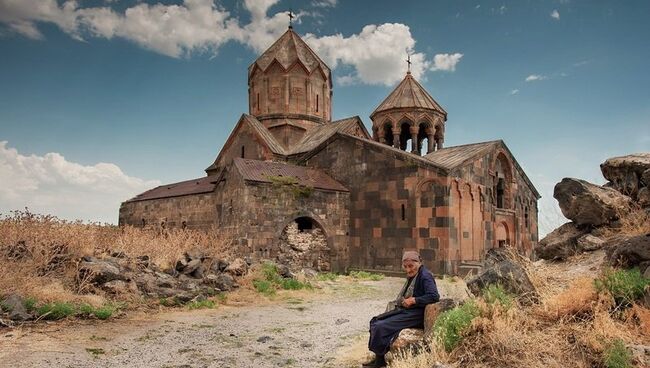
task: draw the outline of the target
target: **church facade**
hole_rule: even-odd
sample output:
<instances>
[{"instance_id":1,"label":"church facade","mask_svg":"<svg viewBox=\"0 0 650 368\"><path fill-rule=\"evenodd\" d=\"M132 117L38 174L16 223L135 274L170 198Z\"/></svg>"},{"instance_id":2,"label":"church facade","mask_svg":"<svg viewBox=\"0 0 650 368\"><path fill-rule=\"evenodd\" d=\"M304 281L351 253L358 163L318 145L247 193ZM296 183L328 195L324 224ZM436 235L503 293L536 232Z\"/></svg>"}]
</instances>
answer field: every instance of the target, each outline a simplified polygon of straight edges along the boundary
<instances>
[{"instance_id":1,"label":"church facade","mask_svg":"<svg viewBox=\"0 0 650 368\"><path fill-rule=\"evenodd\" d=\"M368 131L358 116L331 121L332 82L330 69L290 27L282 36L248 68L249 113L242 115L216 158L201 178L159 186L121 204L118 224L146 227L174 227L228 232L237 253L254 259L291 260L301 266L341 272L350 269L396 271L400 269L402 251L418 249L425 265L437 274L462 274L478 267L488 249L508 244L529 255L537 243L537 202L539 194L502 140L446 147L444 143L447 113L409 73L371 115L372 130ZM317 233L323 244L312 245L309 236Z\"/></svg>"}]
</instances>

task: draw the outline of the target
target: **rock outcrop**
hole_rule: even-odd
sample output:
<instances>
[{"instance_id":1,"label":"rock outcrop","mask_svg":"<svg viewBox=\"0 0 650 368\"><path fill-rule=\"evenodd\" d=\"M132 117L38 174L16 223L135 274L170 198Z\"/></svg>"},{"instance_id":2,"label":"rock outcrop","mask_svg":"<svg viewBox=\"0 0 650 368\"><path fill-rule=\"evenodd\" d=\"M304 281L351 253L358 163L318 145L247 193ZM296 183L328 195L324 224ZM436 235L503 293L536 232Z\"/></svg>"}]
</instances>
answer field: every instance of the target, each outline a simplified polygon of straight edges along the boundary
<instances>
[{"instance_id":1,"label":"rock outcrop","mask_svg":"<svg viewBox=\"0 0 650 368\"><path fill-rule=\"evenodd\" d=\"M630 211L630 207L632 203L630 197L622 194L614 189L602 187L583 180L571 178L564 178L561 182L556 185L554 191L554 197L558 202L564 216L571 220L578 226L588 225L593 226L599 226L612 223L617 220Z\"/></svg>"},{"instance_id":2,"label":"rock outcrop","mask_svg":"<svg viewBox=\"0 0 650 368\"><path fill-rule=\"evenodd\" d=\"M578 247L577 240L588 233L586 229L581 229L573 223L569 222L562 225L549 234L539 242L539 244L535 251L537 256L540 258L548 260L563 260L577 251Z\"/></svg>"},{"instance_id":3,"label":"rock outcrop","mask_svg":"<svg viewBox=\"0 0 650 368\"><path fill-rule=\"evenodd\" d=\"M490 249L487 254L483 269L477 276L467 282L467 286L474 295L480 295L483 289L490 285L501 285L508 292L517 296L522 303L528 304L537 302L539 296L523 264L524 259L514 251L504 248Z\"/></svg>"},{"instance_id":4,"label":"rock outcrop","mask_svg":"<svg viewBox=\"0 0 650 368\"><path fill-rule=\"evenodd\" d=\"M610 264L627 268L638 267L643 268L639 271L643 273L648 266L650 266L650 234L633 236L609 245L607 249L607 257L610 263Z\"/></svg>"},{"instance_id":5,"label":"rock outcrop","mask_svg":"<svg viewBox=\"0 0 650 368\"><path fill-rule=\"evenodd\" d=\"M638 153L634 154L610 158L600 165L601 170L604 177L611 182L613 187L621 193L628 195L633 198L636 199L640 189L649 185L647 176L644 180L644 173L650 169L650 153Z\"/></svg>"}]
</instances>

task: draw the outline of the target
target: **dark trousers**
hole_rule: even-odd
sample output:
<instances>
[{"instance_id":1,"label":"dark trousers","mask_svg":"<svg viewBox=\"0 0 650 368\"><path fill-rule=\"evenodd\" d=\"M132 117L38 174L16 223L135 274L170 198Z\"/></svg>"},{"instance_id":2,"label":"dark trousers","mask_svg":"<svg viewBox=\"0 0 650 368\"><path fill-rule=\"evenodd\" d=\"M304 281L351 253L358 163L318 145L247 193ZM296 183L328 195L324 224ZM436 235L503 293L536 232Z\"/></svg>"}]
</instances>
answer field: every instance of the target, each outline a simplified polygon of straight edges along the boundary
<instances>
[{"instance_id":1,"label":"dark trousers","mask_svg":"<svg viewBox=\"0 0 650 368\"><path fill-rule=\"evenodd\" d=\"M424 312L424 308L403 309L396 313L385 318L381 318L381 316L373 317L370 322L370 335L368 349L378 355L385 355L388 351L392 342L397 336L401 330L409 328L423 328Z\"/></svg>"}]
</instances>

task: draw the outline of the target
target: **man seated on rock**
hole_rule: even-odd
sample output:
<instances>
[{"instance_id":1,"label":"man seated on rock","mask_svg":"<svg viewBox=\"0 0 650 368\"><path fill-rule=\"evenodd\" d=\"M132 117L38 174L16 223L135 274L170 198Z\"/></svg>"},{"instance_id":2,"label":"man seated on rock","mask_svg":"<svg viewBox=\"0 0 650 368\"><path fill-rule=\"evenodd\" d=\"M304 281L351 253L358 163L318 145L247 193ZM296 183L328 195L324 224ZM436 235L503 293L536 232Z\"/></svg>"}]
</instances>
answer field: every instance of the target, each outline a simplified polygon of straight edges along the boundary
<instances>
[{"instance_id":1,"label":"man seated on rock","mask_svg":"<svg viewBox=\"0 0 650 368\"><path fill-rule=\"evenodd\" d=\"M424 313L426 305L438 302L440 298L433 275L421 263L418 251L405 251L402 258L402 265L406 273L407 279L396 300L389 303L386 312L371 319L370 324L369 350L376 354L375 360L362 366L367 367L386 367L384 356L389 350L391 344L401 330L409 328L424 328Z\"/></svg>"}]
</instances>

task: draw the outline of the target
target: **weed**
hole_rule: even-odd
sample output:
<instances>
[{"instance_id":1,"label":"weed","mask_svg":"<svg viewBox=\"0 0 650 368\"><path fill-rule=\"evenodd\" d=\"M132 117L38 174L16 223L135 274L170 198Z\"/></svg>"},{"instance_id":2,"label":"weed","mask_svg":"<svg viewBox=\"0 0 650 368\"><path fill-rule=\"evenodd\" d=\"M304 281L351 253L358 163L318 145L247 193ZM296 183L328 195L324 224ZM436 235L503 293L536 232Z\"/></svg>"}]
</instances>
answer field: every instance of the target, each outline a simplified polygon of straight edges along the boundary
<instances>
[{"instance_id":1,"label":"weed","mask_svg":"<svg viewBox=\"0 0 650 368\"><path fill-rule=\"evenodd\" d=\"M310 186L303 185L298 182L298 179L292 176L266 176L271 182L273 186L280 188L285 189L292 193L296 199L307 198L313 194L314 188Z\"/></svg>"},{"instance_id":2,"label":"weed","mask_svg":"<svg viewBox=\"0 0 650 368\"><path fill-rule=\"evenodd\" d=\"M492 284L482 290L482 294L484 299L488 304L493 305L497 303L501 305L505 310L510 309L514 302L514 297L507 293L501 285L496 285Z\"/></svg>"},{"instance_id":3,"label":"weed","mask_svg":"<svg viewBox=\"0 0 650 368\"><path fill-rule=\"evenodd\" d=\"M594 285L599 292L606 290L612 295L619 306L630 306L636 300L643 296L645 287L650 285L650 279L643 277L638 267L630 270L616 270L618 271L609 270L605 271L601 278L595 280Z\"/></svg>"},{"instance_id":4,"label":"weed","mask_svg":"<svg viewBox=\"0 0 650 368\"><path fill-rule=\"evenodd\" d=\"M256 290L257 291L268 296L273 295L275 294L275 290L272 283L268 281L255 279L254 281L253 279L253 285Z\"/></svg>"},{"instance_id":5,"label":"weed","mask_svg":"<svg viewBox=\"0 0 650 368\"><path fill-rule=\"evenodd\" d=\"M217 307L217 305L214 301L207 299L206 300L198 301L194 301L188 304L187 305L188 309L192 310L201 309L213 309Z\"/></svg>"},{"instance_id":6,"label":"weed","mask_svg":"<svg viewBox=\"0 0 650 368\"><path fill-rule=\"evenodd\" d=\"M371 273L366 271L352 271L348 274L353 278L359 280L365 280L378 281L383 279L385 275L375 273Z\"/></svg>"},{"instance_id":7,"label":"weed","mask_svg":"<svg viewBox=\"0 0 650 368\"><path fill-rule=\"evenodd\" d=\"M93 355L94 357L98 357L100 355L105 354L105 352L103 349L99 348L86 348L85 350L89 353Z\"/></svg>"},{"instance_id":8,"label":"weed","mask_svg":"<svg viewBox=\"0 0 650 368\"><path fill-rule=\"evenodd\" d=\"M479 316L480 311L476 304L472 301L466 303L451 310L441 313L434 325L434 333L447 351L451 351L461 341L463 332L471 325L473 319Z\"/></svg>"},{"instance_id":9,"label":"weed","mask_svg":"<svg viewBox=\"0 0 650 368\"><path fill-rule=\"evenodd\" d=\"M115 311L115 308L111 306L103 306L103 307L95 309L92 313L95 317L101 320L105 320L111 317Z\"/></svg>"},{"instance_id":10,"label":"weed","mask_svg":"<svg viewBox=\"0 0 650 368\"><path fill-rule=\"evenodd\" d=\"M622 340L616 339L610 344L603 354L603 364L608 368L632 368L632 355L630 351L626 348Z\"/></svg>"},{"instance_id":11,"label":"weed","mask_svg":"<svg viewBox=\"0 0 650 368\"><path fill-rule=\"evenodd\" d=\"M30 312L34 311L36 307L37 301L36 299L32 297L27 297L29 298L24 299L23 303L27 311Z\"/></svg>"},{"instance_id":12,"label":"weed","mask_svg":"<svg viewBox=\"0 0 650 368\"><path fill-rule=\"evenodd\" d=\"M338 277L338 275L334 273L330 272L326 272L324 273L319 273L316 277L317 280L320 281L336 281L336 280Z\"/></svg>"},{"instance_id":13,"label":"weed","mask_svg":"<svg viewBox=\"0 0 650 368\"><path fill-rule=\"evenodd\" d=\"M70 303L61 303L57 302L55 303L51 303L45 304L37 308L37 313L41 318L49 320L57 320L62 319L75 314L76 313L76 309L74 305Z\"/></svg>"}]
</instances>

